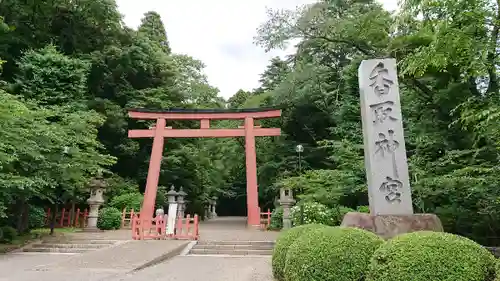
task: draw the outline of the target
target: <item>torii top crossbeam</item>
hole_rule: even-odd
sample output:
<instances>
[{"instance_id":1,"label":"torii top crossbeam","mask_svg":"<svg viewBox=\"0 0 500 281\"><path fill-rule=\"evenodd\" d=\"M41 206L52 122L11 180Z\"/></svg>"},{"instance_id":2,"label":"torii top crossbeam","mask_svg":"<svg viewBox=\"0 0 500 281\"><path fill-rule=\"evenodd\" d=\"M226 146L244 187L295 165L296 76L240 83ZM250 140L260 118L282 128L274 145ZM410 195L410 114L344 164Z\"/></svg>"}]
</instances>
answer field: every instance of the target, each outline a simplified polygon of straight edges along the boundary
<instances>
[{"instance_id":1,"label":"torii top crossbeam","mask_svg":"<svg viewBox=\"0 0 500 281\"><path fill-rule=\"evenodd\" d=\"M258 203L257 176L255 148L255 137L264 136L278 136L282 133L279 128L260 128L260 126L254 126L254 119L275 118L281 116L281 110L274 108L251 108L249 109L171 109L165 110L131 109L128 112L130 118L156 120L156 125L150 129L136 130L129 130L128 134L130 138L154 138L145 192L143 205L141 209L141 217L145 218L152 217L153 214L161 162L163 152L164 138L175 137L187 138L198 137L245 137L246 170L247 178L247 194L248 224L251 226L260 226L260 215ZM166 120L200 120L200 129L177 129L166 126ZM237 128L210 129L210 120L228 120L226 119L239 120L244 120L244 125Z\"/></svg>"}]
</instances>

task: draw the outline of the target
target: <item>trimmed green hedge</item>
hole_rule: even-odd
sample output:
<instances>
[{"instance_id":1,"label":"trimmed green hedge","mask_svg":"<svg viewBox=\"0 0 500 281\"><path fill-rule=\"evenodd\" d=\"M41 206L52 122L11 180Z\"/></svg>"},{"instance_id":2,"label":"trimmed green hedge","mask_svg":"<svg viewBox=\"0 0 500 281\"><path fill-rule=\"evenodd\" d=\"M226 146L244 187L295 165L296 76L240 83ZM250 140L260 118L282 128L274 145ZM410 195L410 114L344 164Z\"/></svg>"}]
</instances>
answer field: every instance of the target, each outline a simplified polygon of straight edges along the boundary
<instances>
[{"instance_id":1,"label":"trimmed green hedge","mask_svg":"<svg viewBox=\"0 0 500 281\"><path fill-rule=\"evenodd\" d=\"M292 228L286 231L279 236L277 240L273 251L272 260L272 265L273 275L275 279L280 280L284 280L284 272L286 257L289 248L293 243L297 239L304 234L310 231L315 230L322 227L327 227L320 224L306 224L308 225L303 225Z\"/></svg>"},{"instance_id":2,"label":"trimmed green hedge","mask_svg":"<svg viewBox=\"0 0 500 281\"><path fill-rule=\"evenodd\" d=\"M119 229L121 226L121 222L122 212L121 212L116 208L110 207L106 207L108 208L102 208L99 212L98 220L97 221L97 227L102 230L108 230Z\"/></svg>"},{"instance_id":3,"label":"trimmed green hedge","mask_svg":"<svg viewBox=\"0 0 500 281\"><path fill-rule=\"evenodd\" d=\"M498 259L496 260L495 269L495 277L494 281L500 281L500 260Z\"/></svg>"},{"instance_id":4,"label":"trimmed green hedge","mask_svg":"<svg viewBox=\"0 0 500 281\"><path fill-rule=\"evenodd\" d=\"M355 281L363 280L364 276L369 264L371 256L375 251L384 241L373 233L358 228L338 227L324 227L305 233L294 242L290 247L286 256L285 268L284 272L285 280L290 281Z\"/></svg>"},{"instance_id":5,"label":"trimmed green hedge","mask_svg":"<svg viewBox=\"0 0 500 281\"><path fill-rule=\"evenodd\" d=\"M495 259L490 252L478 244L464 237L447 233L423 231L401 235L389 241L380 247L373 255L369 269L367 281L458 281L490 281L494 279Z\"/></svg>"}]
</instances>

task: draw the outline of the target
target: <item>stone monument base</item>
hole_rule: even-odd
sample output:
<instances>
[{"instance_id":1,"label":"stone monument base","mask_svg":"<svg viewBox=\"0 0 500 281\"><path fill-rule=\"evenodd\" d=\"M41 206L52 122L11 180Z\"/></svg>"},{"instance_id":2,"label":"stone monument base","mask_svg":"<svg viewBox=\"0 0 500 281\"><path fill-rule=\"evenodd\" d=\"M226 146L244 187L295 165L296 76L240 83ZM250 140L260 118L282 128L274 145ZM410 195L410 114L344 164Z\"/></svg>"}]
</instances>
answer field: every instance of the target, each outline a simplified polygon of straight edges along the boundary
<instances>
[{"instance_id":1,"label":"stone monument base","mask_svg":"<svg viewBox=\"0 0 500 281\"><path fill-rule=\"evenodd\" d=\"M385 239L390 239L400 234L426 230L427 231L444 232L443 227L439 218L434 214L424 214L402 215L371 215L366 213L350 212L344 216L341 226L361 228L372 232Z\"/></svg>"}]
</instances>

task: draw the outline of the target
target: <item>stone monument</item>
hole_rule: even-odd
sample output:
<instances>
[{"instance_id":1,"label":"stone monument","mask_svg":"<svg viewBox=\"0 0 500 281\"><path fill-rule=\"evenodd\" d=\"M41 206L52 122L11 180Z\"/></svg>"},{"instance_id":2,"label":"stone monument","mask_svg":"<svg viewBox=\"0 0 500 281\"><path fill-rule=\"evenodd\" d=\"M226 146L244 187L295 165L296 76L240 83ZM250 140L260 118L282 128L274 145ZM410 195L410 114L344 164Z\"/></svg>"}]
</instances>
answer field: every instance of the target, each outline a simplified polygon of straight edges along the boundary
<instances>
[{"instance_id":1,"label":"stone monument","mask_svg":"<svg viewBox=\"0 0 500 281\"><path fill-rule=\"evenodd\" d=\"M283 229L288 229L292 227L292 225L290 217L290 210L295 201L293 198L293 194L291 189L287 188L281 188L280 191L280 197L279 202L281 205L283 209Z\"/></svg>"},{"instance_id":2,"label":"stone monument","mask_svg":"<svg viewBox=\"0 0 500 281\"><path fill-rule=\"evenodd\" d=\"M90 191L90 197L86 200L89 205L89 211L87 224L83 231L87 232L98 232L102 231L97 228L97 223L99 212L100 206L104 203L104 199L103 194L107 185L101 175L99 175L92 179L89 185Z\"/></svg>"},{"instance_id":3,"label":"stone monument","mask_svg":"<svg viewBox=\"0 0 500 281\"><path fill-rule=\"evenodd\" d=\"M184 199L187 194L188 193L184 192L182 187L181 186L178 193L177 191L177 197L178 211L177 216L181 218L184 218L185 208L186 203Z\"/></svg>"},{"instance_id":4,"label":"stone monument","mask_svg":"<svg viewBox=\"0 0 500 281\"><path fill-rule=\"evenodd\" d=\"M423 230L444 231L439 218L433 214L414 214L413 209L404 137L396 63L396 59L376 59L372 60L364 60L361 64L358 71L361 103L361 110L364 144L365 166L367 178L370 214L356 213L347 213L342 223L343 226L354 226L369 230L385 238L390 238L402 233Z\"/></svg>"}]
</instances>

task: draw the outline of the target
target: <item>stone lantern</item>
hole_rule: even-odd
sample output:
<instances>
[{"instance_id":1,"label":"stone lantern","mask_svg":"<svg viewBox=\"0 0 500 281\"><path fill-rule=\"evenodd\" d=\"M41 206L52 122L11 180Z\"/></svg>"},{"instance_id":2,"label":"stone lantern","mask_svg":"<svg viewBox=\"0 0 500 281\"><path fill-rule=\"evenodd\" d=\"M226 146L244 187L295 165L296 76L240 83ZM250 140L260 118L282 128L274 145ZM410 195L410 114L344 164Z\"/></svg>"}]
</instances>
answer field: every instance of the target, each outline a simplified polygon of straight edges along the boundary
<instances>
[{"instance_id":1,"label":"stone lantern","mask_svg":"<svg viewBox=\"0 0 500 281\"><path fill-rule=\"evenodd\" d=\"M178 194L175 190L175 188L173 184L170 189L166 194L168 203L168 215L166 225L166 233L169 234L174 234L175 230L176 214L177 216L178 210L178 205L176 201L176 197Z\"/></svg>"},{"instance_id":2,"label":"stone lantern","mask_svg":"<svg viewBox=\"0 0 500 281\"><path fill-rule=\"evenodd\" d=\"M212 201L209 197L207 200L206 198L205 213L204 211L205 215L205 219L210 219L211 217Z\"/></svg>"},{"instance_id":3,"label":"stone lantern","mask_svg":"<svg viewBox=\"0 0 500 281\"><path fill-rule=\"evenodd\" d=\"M175 188L173 184L170 189L166 194L167 195L167 199L168 205L175 204L176 202L176 197L178 194L175 190Z\"/></svg>"},{"instance_id":4,"label":"stone lantern","mask_svg":"<svg viewBox=\"0 0 500 281\"><path fill-rule=\"evenodd\" d=\"M217 216L216 210L217 200L218 198L215 196L213 196L212 199L212 210L211 214L212 218L216 218Z\"/></svg>"},{"instance_id":5,"label":"stone lantern","mask_svg":"<svg viewBox=\"0 0 500 281\"><path fill-rule=\"evenodd\" d=\"M91 232L95 231L99 231L97 227L97 223L99 212L99 208L105 201L103 197L104 192L107 185L105 181L100 174L91 180L89 185L90 191L90 197L86 200L89 205L89 210L87 226L85 227L84 231L88 231Z\"/></svg>"},{"instance_id":6,"label":"stone lantern","mask_svg":"<svg viewBox=\"0 0 500 281\"><path fill-rule=\"evenodd\" d=\"M281 205L283 208L283 229L287 229L291 228L290 211L292 205L296 202L293 198L293 194L291 189L287 188L281 188L280 191L280 197L279 201Z\"/></svg>"},{"instance_id":7,"label":"stone lantern","mask_svg":"<svg viewBox=\"0 0 500 281\"><path fill-rule=\"evenodd\" d=\"M180 187L179 191L177 194L178 212L178 217L183 218L184 218L184 215L186 202L184 199L187 194L188 193L184 192L182 187Z\"/></svg>"}]
</instances>

